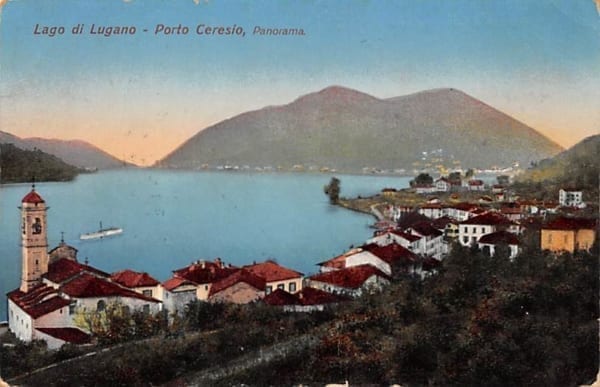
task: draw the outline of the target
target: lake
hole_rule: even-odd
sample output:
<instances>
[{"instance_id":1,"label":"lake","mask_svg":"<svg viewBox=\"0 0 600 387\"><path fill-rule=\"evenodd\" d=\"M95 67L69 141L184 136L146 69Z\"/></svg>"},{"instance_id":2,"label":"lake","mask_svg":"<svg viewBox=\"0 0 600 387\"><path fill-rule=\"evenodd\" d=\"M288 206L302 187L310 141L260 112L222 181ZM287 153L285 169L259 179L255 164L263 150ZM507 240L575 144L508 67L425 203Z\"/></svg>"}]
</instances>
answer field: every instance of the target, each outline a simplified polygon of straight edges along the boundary
<instances>
[{"instance_id":1,"label":"lake","mask_svg":"<svg viewBox=\"0 0 600 387\"><path fill-rule=\"evenodd\" d=\"M315 264L345 251L349 246L362 244L373 232L368 226L374 222L374 218L330 205L322 190L332 175L301 173L261 173L172 171L145 169L125 169L81 175L71 183L36 183L36 189L49 205L48 218L49 249L54 248L60 241L62 231L66 242L79 250L78 258L81 263L87 258L90 264L104 271L113 272L127 268L148 273L161 281L169 279L172 270L183 267L198 259L211 260L220 256L227 264L242 265L271 258L285 266L309 274L317 271ZM19 286L21 265L19 209L20 201L30 190L30 184L0 185L0 285L4 299L0 304L0 320L6 319L6 293ZM385 187L403 188L408 186L410 177L340 175L342 196L373 195ZM100 220L105 227L116 226L124 228L124 234L111 238L92 241L79 241L79 234L98 230Z\"/></svg>"}]
</instances>

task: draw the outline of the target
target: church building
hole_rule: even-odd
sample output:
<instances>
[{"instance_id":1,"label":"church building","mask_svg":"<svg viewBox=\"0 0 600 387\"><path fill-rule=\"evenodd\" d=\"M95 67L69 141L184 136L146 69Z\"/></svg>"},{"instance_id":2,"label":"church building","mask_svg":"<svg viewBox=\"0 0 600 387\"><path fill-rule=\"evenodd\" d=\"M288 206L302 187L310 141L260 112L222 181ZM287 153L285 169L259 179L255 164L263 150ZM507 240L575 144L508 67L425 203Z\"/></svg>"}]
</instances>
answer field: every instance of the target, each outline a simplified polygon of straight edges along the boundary
<instances>
[{"instance_id":1,"label":"church building","mask_svg":"<svg viewBox=\"0 0 600 387\"><path fill-rule=\"evenodd\" d=\"M138 309L148 313L155 313L162 309L162 302L156 298L145 288L140 289L127 287L109 274L85 264L79 263L77 259L77 250L61 241L60 245L48 252L47 225L47 205L34 187L21 201L21 285L7 294L9 328L20 340L27 341L38 339L46 340L50 349L58 348L66 342L78 344L88 342L91 337L84 327L78 327L74 321L76 313L91 313L102 310L112 303L118 303L133 310Z\"/></svg>"}]
</instances>

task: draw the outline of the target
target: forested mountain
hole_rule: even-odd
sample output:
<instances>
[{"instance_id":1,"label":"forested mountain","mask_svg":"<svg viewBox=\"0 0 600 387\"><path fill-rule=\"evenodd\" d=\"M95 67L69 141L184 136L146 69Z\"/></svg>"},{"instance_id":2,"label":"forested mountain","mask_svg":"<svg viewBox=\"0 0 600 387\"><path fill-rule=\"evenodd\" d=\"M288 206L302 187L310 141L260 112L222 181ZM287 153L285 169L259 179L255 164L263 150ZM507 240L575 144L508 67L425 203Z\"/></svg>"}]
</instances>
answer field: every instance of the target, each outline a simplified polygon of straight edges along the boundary
<instances>
[{"instance_id":1,"label":"forested mountain","mask_svg":"<svg viewBox=\"0 0 600 387\"><path fill-rule=\"evenodd\" d=\"M87 142L79 140L67 140L36 138L21 138L6 132L0 131L0 143L11 143L17 147L26 150L33 150L38 149L58 157L67 163L81 168L96 169L106 169L117 168L125 166L131 166L125 164L120 160L91 144Z\"/></svg>"},{"instance_id":2,"label":"forested mountain","mask_svg":"<svg viewBox=\"0 0 600 387\"><path fill-rule=\"evenodd\" d=\"M1 170L0 179L0 183L8 183L29 182L35 179L37 181L65 181L72 180L82 170L66 163L57 157L46 153L40 150L22 150L11 144L0 144L0 166Z\"/></svg>"}]
</instances>

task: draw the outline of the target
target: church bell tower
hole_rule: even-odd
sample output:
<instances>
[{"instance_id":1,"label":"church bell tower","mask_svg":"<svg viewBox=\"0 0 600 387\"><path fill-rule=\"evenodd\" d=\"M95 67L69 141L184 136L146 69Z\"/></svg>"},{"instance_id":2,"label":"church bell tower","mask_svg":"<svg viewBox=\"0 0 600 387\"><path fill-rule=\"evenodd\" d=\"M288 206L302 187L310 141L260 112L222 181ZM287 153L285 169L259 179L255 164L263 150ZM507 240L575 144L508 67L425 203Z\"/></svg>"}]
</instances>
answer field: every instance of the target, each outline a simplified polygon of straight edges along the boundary
<instances>
[{"instance_id":1,"label":"church bell tower","mask_svg":"<svg viewBox=\"0 0 600 387\"><path fill-rule=\"evenodd\" d=\"M33 287L41 282L43 274L47 273L48 269L48 260L47 221L47 208L45 202L41 196L35 190L34 184L31 191L22 199L21 208L21 229L22 251L22 270L20 290L23 292L27 292Z\"/></svg>"}]
</instances>

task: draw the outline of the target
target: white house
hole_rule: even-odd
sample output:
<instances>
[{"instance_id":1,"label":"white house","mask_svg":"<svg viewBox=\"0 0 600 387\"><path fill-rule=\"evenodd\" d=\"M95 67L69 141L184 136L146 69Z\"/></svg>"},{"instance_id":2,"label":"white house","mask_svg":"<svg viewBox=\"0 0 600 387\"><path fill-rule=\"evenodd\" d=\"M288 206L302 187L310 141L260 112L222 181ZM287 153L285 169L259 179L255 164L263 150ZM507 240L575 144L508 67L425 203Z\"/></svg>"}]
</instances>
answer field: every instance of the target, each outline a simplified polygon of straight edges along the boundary
<instances>
[{"instance_id":1,"label":"white house","mask_svg":"<svg viewBox=\"0 0 600 387\"><path fill-rule=\"evenodd\" d=\"M489 212L461 222L459 226L459 242L464 246L471 246L477 243L482 236L488 234L503 230L518 234L520 230L518 225L497 212Z\"/></svg>"},{"instance_id":2,"label":"white house","mask_svg":"<svg viewBox=\"0 0 600 387\"><path fill-rule=\"evenodd\" d=\"M451 184L449 180L445 177L441 177L435 181L435 186L437 191L440 192L449 192L451 189Z\"/></svg>"},{"instance_id":3,"label":"white house","mask_svg":"<svg viewBox=\"0 0 600 387\"><path fill-rule=\"evenodd\" d=\"M561 206L582 208L585 207L585 203L583 201L583 191L576 189L569 188L565 189L559 189L559 203Z\"/></svg>"}]
</instances>

